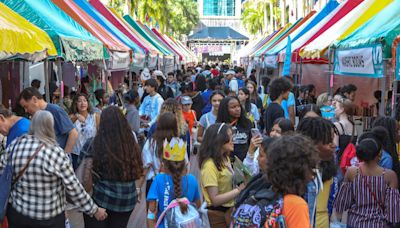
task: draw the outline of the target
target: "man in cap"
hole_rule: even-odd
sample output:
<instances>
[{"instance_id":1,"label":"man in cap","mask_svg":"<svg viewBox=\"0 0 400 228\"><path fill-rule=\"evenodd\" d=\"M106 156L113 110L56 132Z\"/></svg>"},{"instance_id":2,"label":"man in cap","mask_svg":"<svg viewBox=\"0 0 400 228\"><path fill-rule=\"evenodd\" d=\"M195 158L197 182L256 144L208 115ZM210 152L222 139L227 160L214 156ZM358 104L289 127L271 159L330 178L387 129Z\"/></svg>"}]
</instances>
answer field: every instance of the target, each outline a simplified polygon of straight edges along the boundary
<instances>
[{"instance_id":1,"label":"man in cap","mask_svg":"<svg viewBox=\"0 0 400 228\"><path fill-rule=\"evenodd\" d=\"M158 70L155 70L153 73L153 78L157 80L158 85L158 89L157 91L163 98L165 100L169 98L174 98L174 95L172 89L165 84L166 78L162 71Z\"/></svg>"},{"instance_id":2,"label":"man in cap","mask_svg":"<svg viewBox=\"0 0 400 228\"><path fill-rule=\"evenodd\" d=\"M229 87L229 90L235 92L237 95L238 93L239 87L238 82L236 76L235 78L236 72L233 70L228 70L225 74L224 72L225 78L225 85Z\"/></svg>"},{"instance_id":3,"label":"man in cap","mask_svg":"<svg viewBox=\"0 0 400 228\"><path fill-rule=\"evenodd\" d=\"M195 111L191 109L193 102L190 96L182 96L180 100L181 101L182 109L182 113L185 120L187 122L190 134L192 135L192 131L193 127L197 126L197 122L196 113Z\"/></svg>"}]
</instances>

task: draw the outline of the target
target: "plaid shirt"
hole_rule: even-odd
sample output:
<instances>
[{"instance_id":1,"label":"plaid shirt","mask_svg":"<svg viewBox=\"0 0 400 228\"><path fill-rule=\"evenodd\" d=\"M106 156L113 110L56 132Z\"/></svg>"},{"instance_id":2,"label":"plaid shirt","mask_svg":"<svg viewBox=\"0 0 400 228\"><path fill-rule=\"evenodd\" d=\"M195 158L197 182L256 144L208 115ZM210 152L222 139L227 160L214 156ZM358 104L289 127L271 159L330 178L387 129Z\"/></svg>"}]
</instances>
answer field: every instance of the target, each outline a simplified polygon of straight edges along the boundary
<instances>
[{"instance_id":1,"label":"plaid shirt","mask_svg":"<svg viewBox=\"0 0 400 228\"><path fill-rule=\"evenodd\" d=\"M89 195L85 191L75 175L67 155L60 147L45 145L37 155L30 163L24 174L14 186L11 191L9 202L15 210L24 215L33 219L42 220L50 219L64 212L66 203L66 194L76 206L78 206L87 214L92 215L97 211L97 207ZM28 159L32 156L36 149L40 146L41 142L31 135L26 135L21 138L14 141L0 157L0 172L2 172L7 162L8 155L17 142L12 158L13 170L13 178L15 179L19 172L26 164Z\"/></svg>"}]
</instances>

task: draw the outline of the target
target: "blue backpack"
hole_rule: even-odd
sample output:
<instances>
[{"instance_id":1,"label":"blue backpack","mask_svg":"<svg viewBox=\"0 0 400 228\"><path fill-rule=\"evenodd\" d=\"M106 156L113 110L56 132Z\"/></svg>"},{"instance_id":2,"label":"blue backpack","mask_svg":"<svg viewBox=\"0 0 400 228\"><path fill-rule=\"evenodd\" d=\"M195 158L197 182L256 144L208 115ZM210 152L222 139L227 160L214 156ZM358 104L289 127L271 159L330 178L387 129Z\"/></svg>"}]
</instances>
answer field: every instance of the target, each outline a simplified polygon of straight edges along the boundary
<instances>
[{"instance_id":1,"label":"blue backpack","mask_svg":"<svg viewBox=\"0 0 400 228\"><path fill-rule=\"evenodd\" d=\"M238 83L238 89L240 89L245 87L245 83L243 79L236 78Z\"/></svg>"},{"instance_id":2,"label":"blue backpack","mask_svg":"<svg viewBox=\"0 0 400 228\"><path fill-rule=\"evenodd\" d=\"M6 213L7 206L12 184L13 170L12 161L12 157L15 147L18 143L15 143L12 150L9 155L7 159L7 163L0 177L0 225L3 221Z\"/></svg>"}]
</instances>

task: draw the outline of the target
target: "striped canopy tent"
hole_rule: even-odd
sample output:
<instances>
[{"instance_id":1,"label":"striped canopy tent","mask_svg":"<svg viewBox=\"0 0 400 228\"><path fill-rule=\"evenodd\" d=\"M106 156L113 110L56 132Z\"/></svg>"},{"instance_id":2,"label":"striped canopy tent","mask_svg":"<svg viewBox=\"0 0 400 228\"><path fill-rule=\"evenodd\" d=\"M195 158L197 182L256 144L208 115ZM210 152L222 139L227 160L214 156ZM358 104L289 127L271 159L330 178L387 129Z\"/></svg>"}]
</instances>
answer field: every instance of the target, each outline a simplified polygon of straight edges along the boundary
<instances>
[{"instance_id":1,"label":"striped canopy tent","mask_svg":"<svg viewBox=\"0 0 400 228\"><path fill-rule=\"evenodd\" d=\"M183 61L183 57L184 57L182 53L180 53L179 49L172 43L171 43L164 38L162 34L155 28L152 28L151 30L159 39L175 53L179 57L179 61Z\"/></svg>"},{"instance_id":2,"label":"striped canopy tent","mask_svg":"<svg viewBox=\"0 0 400 228\"><path fill-rule=\"evenodd\" d=\"M32 61L38 61L51 56L56 56L57 54L56 48L47 33L28 21L24 18L9 8L4 4L0 2L0 31L2 35L0 41L0 60L2 61L10 59L20 59Z\"/></svg>"},{"instance_id":3,"label":"striped canopy tent","mask_svg":"<svg viewBox=\"0 0 400 228\"><path fill-rule=\"evenodd\" d=\"M266 49L278 39L290 29L291 25L290 23L286 25L270 39L265 43L264 43L262 47L259 48L256 52L249 56L252 57L259 57L262 55L260 54L264 52L265 48Z\"/></svg>"},{"instance_id":4,"label":"striped canopy tent","mask_svg":"<svg viewBox=\"0 0 400 228\"><path fill-rule=\"evenodd\" d=\"M130 62L130 54L132 50L116 37L103 27L71 0L53 0L53 2L76 21L95 36L101 41L102 41L110 55L108 70L124 70L128 69Z\"/></svg>"},{"instance_id":5,"label":"striped canopy tent","mask_svg":"<svg viewBox=\"0 0 400 228\"><path fill-rule=\"evenodd\" d=\"M312 11L305 17L300 19L287 30L286 33L283 34L272 43L271 44L268 48L264 49L260 56L264 56L267 52L273 48L282 41L285 40L287 40L288 36L292 34L292 33L300 28L302 28L302 24L303 26L316 12L317 11Z\"/></svg>"},{"instance_id":6,"label":"striped canopy tent","mask_svg":"<svg viewBox=\"0 0 400 228\"><path fill-rule=\"evenodd\" d=\"M102 12L100 12L85 0L73 0L76 5L77 5L85 12L90 16L103 27L127 46L132 49L134 53L144 54L149 51L147 47L146 47L136 39L132 39L132 38L127 36L116 26L107 19Z\"/></svg>"},{"instance_id":7,"label":"striped canopy tent","mask_svg":"<svg viewBox=\"0 0 400 228\"><path fill-rule=\"evenodd\" d=\"M171 51L169 50L165 47L156 39L147 31L139 25L139 23L132 19L129 15L125 15L124 17L123 15L124 20L134 29L140 33L146 40L152 44L164 55L172 55Z\"/></svg>"},{"instance_id":8,"label":"striped canopy tent","mask_svg":"<svg viewBox=\"0 0 400 228\"><path fill-rule=\"evenodd\" d=\"M305 62L299 57L300 48L308 44L314 40L339 21L349 13L363 2L363 0L354 0L350 1L346 1L341 4L318 24L312 29L306 33L296 41L292 43L292 55L291 57L293 62ZM282 60L281 56L285 54L286 50L282 50L280 53L280 57Z\"/></svg>"},{"instance_id":9,"label":"striped canopy tent","mask_svg":"<svg viewBox=\"0 0 400 228\"><path fill-rule=\"evenodd\" d=\"M325 31L318 37L314 40L308 44L301 48L300 55L303 59L316 59L323 58L326 51L331 44L340 39L343 38L355 30L366 22L378 13L385 7L390 4L394 0L365 0L340 20L331 27Z\"/></svg>"},{"instance_id":10,"label":"striped canopy tent","mask_svg":"<svg viewBox=\"0 0 400 228\"><path fill-rule=\"evenodd\" d=\"M142 48L143 48L146 54L156 54L160 53L154 46L150 44L141 36L137 33L135 33L129 25L127 25L123 19L111 9L108 8L101 3L101 1L97 0L89 0L89 2L85 0L74 0L77 1L83 2L87 5L90 5L109 21L111 23L123 33Z\"/></svg>"},{"instance_id":11,"label":"striped canopy tent","mask_svg":"<svg viewBox=\"0 0 400 228\"><path fill-rule=\"evenodd\" d=\"M277 30L273 32L273 33L261 38L261 39L253 43L254 42L251 42L245 46L240 49L239 54L240 52L239 57L241 58L248 57L252 55L258 50L267 42L274 37L277 33L281 31L282 28L281 28Z\"/></svg>"},{"instance_id":12,"label":"striped canopy tent","mask_svg":"<svg viewBox=\"0 0 400 228\"><path fill-rule=\"evenodd\" d=\"M48 33L56 48L57 52L57 56L62 58L66 61L86 61L101 60L109 56L104 54L104 47L101 41L95 37L49 0L35 1L21 0L17 1L11 0L1 0L3 2L22 16Z\"/></svg>"}]
</instances>

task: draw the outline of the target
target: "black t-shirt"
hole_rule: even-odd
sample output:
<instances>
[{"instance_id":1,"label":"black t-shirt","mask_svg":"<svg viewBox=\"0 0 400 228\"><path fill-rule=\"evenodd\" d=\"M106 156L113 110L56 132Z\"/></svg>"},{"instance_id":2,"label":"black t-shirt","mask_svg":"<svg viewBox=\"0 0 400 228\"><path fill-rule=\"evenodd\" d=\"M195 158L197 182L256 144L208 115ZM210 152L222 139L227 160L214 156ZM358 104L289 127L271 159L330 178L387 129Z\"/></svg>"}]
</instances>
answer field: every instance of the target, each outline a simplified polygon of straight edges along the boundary
<instances>
[{"instance_id":1,"label":"black t-shirt","mask_svg":"<svg viewBox=\"0 0 400 228\"><path fill-rule=\"evenodd\" d=\"M239 125L234 125L236 126L232 126L234 149L233 155L237 156L239 159L243 161L247 154L250 143L251 135L251 128L252 126L250 125L246 128L244 128Z\"/></svg>"},{"instance_id":2,"label":"black t-shirt","mask_svg":"<svg viewBox=\"0 0 400 228\"><path fill-rule=\"evenodd\" d=\"M202 111L205 105L205 104L200 92L197 92L192 98L193 103L192 106L192 111L193 109L196 113L196 117L199 121L202 115Z\"/></svg>"},{"instance_id":3,"label":"black t-shirt","mask_svg":"<svg viewBox=\"0 0 400 228\"><path fill-rule=\"evenodd\" d=\"M279 118L284 117L284 111L280 104L276 103L272 102L274 103L270 103L265 111L264 117L265 121L265 128L267 133L269 133L271 130L273 126L274 121Z\"/></svg>"}]
</instances>

